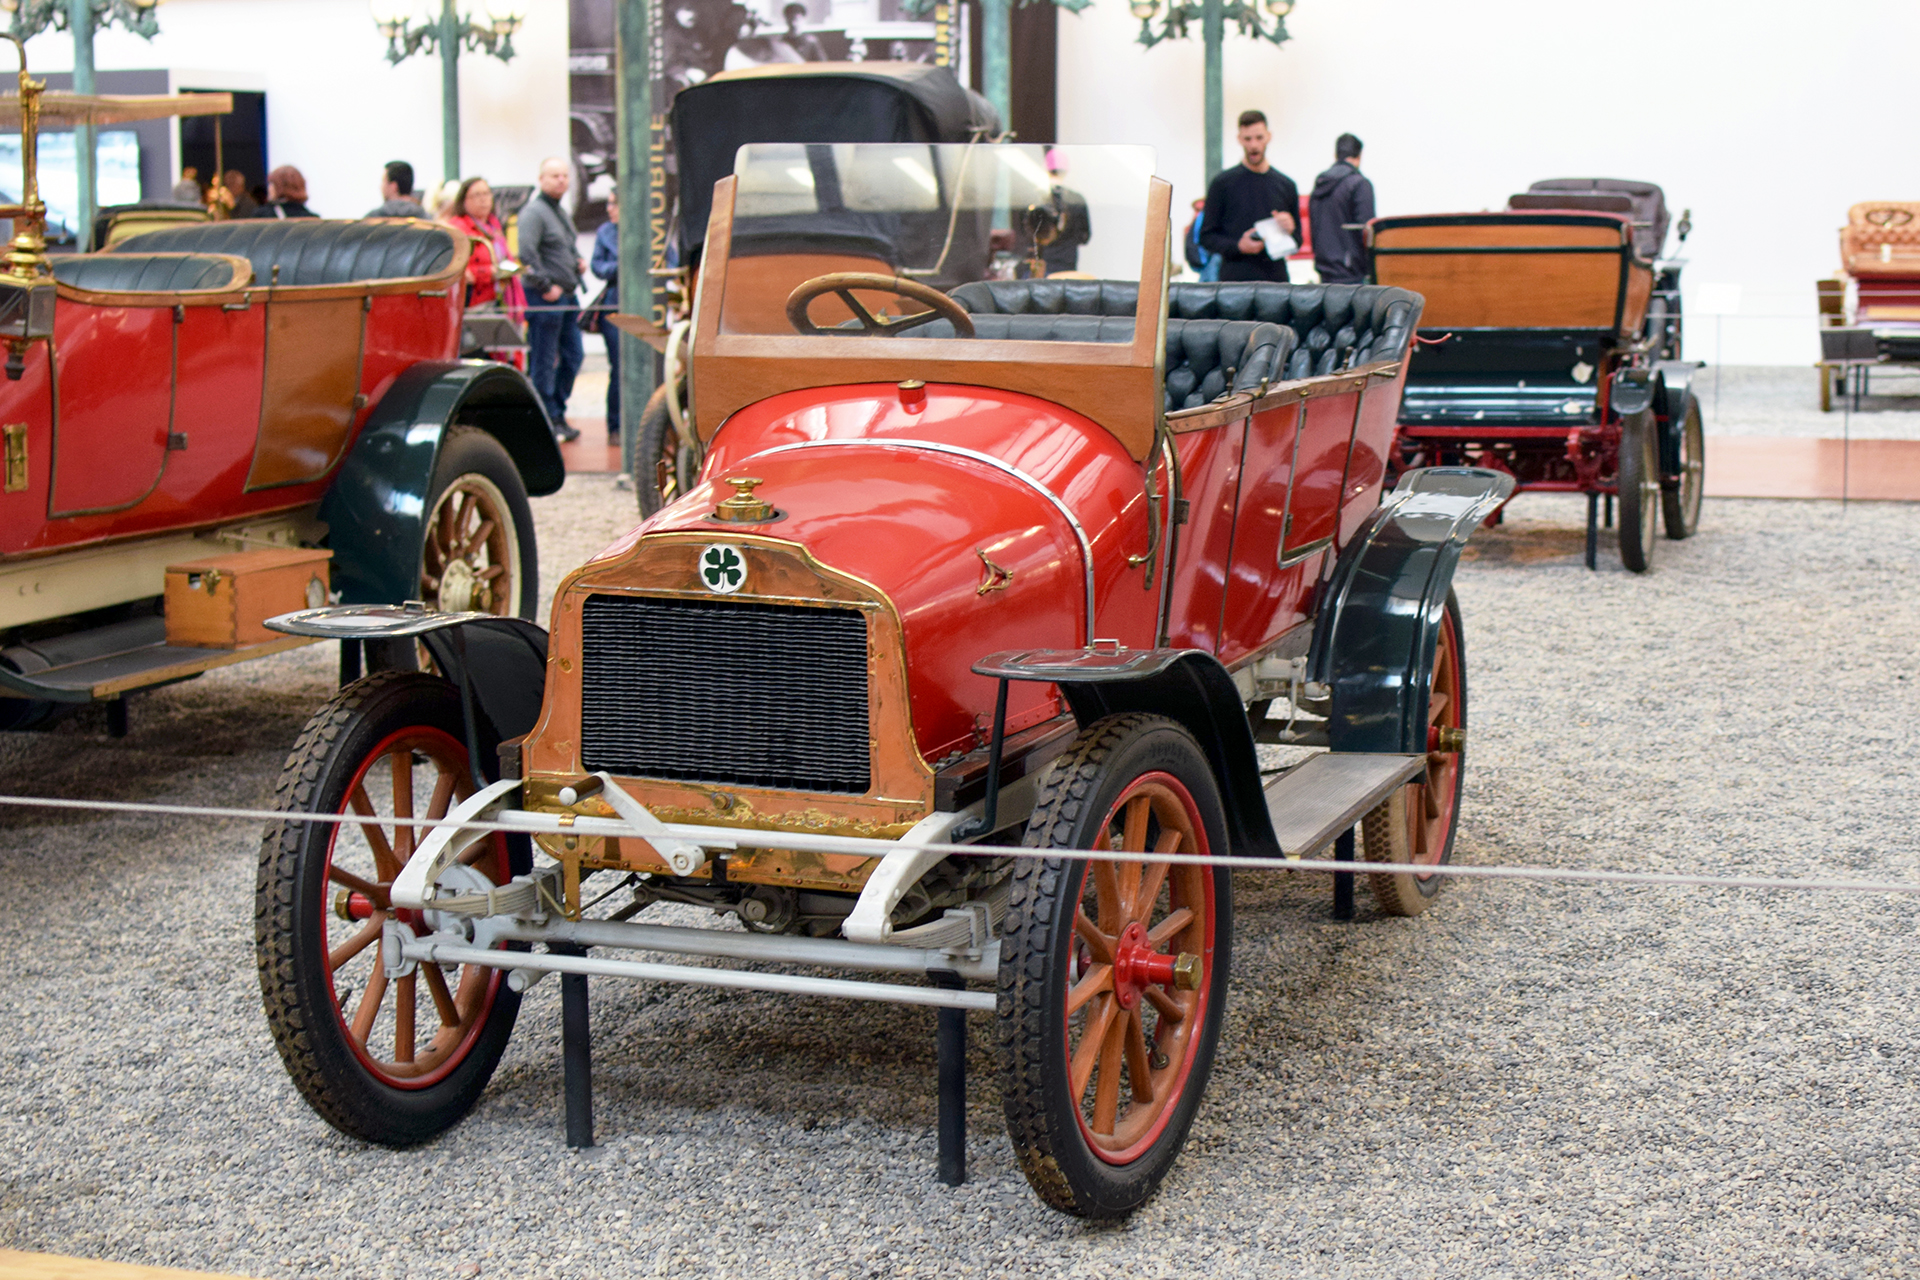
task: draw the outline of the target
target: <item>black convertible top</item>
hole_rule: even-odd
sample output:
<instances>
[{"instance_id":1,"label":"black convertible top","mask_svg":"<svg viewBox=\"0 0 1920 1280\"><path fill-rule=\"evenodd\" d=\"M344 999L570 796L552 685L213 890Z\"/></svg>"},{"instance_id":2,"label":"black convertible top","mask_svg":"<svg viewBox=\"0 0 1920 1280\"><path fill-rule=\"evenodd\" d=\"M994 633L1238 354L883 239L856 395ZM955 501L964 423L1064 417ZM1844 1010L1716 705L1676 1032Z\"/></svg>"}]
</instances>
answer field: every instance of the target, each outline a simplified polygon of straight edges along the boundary
<instances>
[{"instance_id":1,"label":"black convertible top","mask_svg":"<svg viewBox=\"0 0 1920 1280\"><path fill-rule=\"evenodd\" d=\"M1629 214L1635 225L1633 232L1637 251L1650 261L1662 255L1670 221L1661 187L1650 182L1602 178L1566 178L1537 181L1530 185L1528 192L1509 201L1509 209L1536 209L1552 207L1588 209Z\"/></svg>"},{"instance_id":2,"label":"black convertible top","mask_svg":"<svg viewBox=\"0 0 1920 1280\"><path fill-rule=\"evenodd\" d=\"M691 263L704 243L714 183L732 173L739 146L753 143L908 142L967 142L976 135L991 137L1001 130L996 111L984 98L961 85L950 69L911 62L770 64L723 72L676 95L670 117L679 174L680 207L678 236L682 263Z\"/></svg>"}]
</instances>

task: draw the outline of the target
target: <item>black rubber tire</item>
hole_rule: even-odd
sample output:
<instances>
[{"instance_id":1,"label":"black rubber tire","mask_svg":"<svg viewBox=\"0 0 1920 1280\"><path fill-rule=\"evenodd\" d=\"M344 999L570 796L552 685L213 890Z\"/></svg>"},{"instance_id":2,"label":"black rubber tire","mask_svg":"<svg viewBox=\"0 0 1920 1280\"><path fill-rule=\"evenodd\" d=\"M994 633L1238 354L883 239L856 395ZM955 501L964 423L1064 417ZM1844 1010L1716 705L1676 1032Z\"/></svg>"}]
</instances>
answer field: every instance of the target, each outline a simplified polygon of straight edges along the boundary
<instances>
[{"instance_id":1,"label":"black rubber tire","mask_svg":"<svg viewBox=\"0 0 1920 1280\"><path fill-rule=\"evenodd\" d=\"M256 880L255 935L257 968L266 1018L281 1058L298 1091L321 1117L350 1136L397 1147L418 1144L446 1130L466 1115L484 1090L507 1044L517 1016L519 998L501 977L474 1036L445 1078L423 1088L398 1088L376 1077L357 1056L335 1001L323 919L330 906L326 870L337 826L288 821L269 825L262 843ZM436 729L464 742L458 691L446 680L418 673L381 672L349 684L311 717L295 744L276 787L276 808L292 813L343 812L348 785L370 753L393 733L417 726ZM525 874L531 861L530 846L521 840L507 843L511 873Z\"/></svg>"},{"instance_id":2,"label":"black rubber tire","mask_svg":"<svg viewBox=\"0 0 1920 1280\"><path fill-rule=\"evenodd\" d=\"M1680 540L1690 537L1697 531L1704 487L1704 436L1702 418L1697 400L1689 391L1677 430L1680 469L1678 479L1662 489L1662 509L1665 533L1669 539Z\"/></svg>"},{"instance_id":3,"label":"black rubber tire","mask_svg":"<svg viewBox=\"0 0 1920 1280\"><path fill-rule=\"evenodd\" d=\"M41 727L56 718L63 704L43 700L0 697L0 731L25 731Z\"/></svg>"},{"instance_id":4,"label":"black rubber tire","mask_svg":"<svg viewBox=\"0 0 1920 1280\"><path fill-rule=\"evenodd\" d=\"M692 452L681 440L673 425L666 401L667 389L663 384L650 396L643 414L635 448L633 481L642 518L652 516L673 500L690 489L695 481L695 469ZM660 484L663 472L666 478L665 489Z\"/></svg>"},{"instance_id":5,"label":"black rubber tire","mask_svg":"<svg viewBox=\"0 0 1920 1280\"><path fill-rule=\"evenodd\" d=\"M1365 861L1407 863L1414 859L1406 805L1425 801L1420 788L1402 787L1362 820L1362 855ZM1423 913L1446 885L1446 876L1371 875L1369 886L1379 912L1387 916L1408 917ZM1444 723L1464 731L1468 728L1468 687L1464 635L1457 599L1450 590L1441 625L1454 654L1452 715L1446 716ZM1464 745L1452 754L1451 808L1437 864L1450 863L1455 843L1464 788L1466 750Z\"/></svg>"},{"instance_id":6,"label":"black rubber tire","mask_svg":"<svg viewBox=\"0 0 1920 1280\"><path fill-rule=\"evenodd\" d=\"M1084 861L1023 859L1016 863L1004 925L996 1011L1004 1109L1010 1137L1023 1172L1039 1198L1056 1209L1087 1218L1116 1219L1140 1207L1156 1190L1183 1146L1209 1077L1226 1007L1232 940L1232 898L1229 873L1215 868L1211 876L1215 938L1200 1030L1187 1052L1188 1070L1160 1133L1143 1152L1126 1164L1109 1163L1094 1152L1081 1128L1080 1100L1070 1095L1066 994L1075 918L1089 866ZM1051 764L1041 783L1024 842L1030 847L1089 848L1118 797L1140 776L1158 770L1179 779L1195 802L1211 852L1229 851L1223 807L1206 757L1189 733L1169 719L1137 713L1103 718L1082 731L1071 747Z\"/></svg>"},{"instance_id":7,"label":"black rubber tire","mask_svg":"<svg viewBox=\"0 0 1920 1280\"><path fill-rule=\"evenodd\" d=\"M534 619L539 604L539 576L536 533L524 480L503 446L492 435L478 428L457 425L449 429L441 445L424 510L432 514L447 490L468 473L482 478L497 489L504 502L504 513L512 527L507 533L517 549L521 574L511 612L521 618ZM424 540L419 553L424 579L426 546Z\"/></svg>"},{"instance_id":8,"label":"black rubber tire","mask_svg":"<svg viewBox=\"0 0 1920 1280\"><path fill-rule=\"evenodd\" d=\"M1657 538L1660 503L1661 474L1657 422L1650 408L1622 419L1618 459L1619 545L1622 562L1631 572L1642 573L1651 568Z\"/></svg>"}]
</instances>

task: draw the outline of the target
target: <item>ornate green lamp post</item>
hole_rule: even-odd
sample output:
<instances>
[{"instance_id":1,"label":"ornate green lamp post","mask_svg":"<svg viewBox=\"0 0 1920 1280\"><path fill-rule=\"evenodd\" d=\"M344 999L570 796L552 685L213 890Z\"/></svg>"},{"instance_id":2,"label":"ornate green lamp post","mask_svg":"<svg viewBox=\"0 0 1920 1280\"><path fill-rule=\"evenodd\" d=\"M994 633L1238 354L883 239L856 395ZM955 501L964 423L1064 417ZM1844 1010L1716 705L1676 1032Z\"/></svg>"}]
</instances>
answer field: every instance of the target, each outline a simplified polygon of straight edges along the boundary
<instances>
[{"instance_id":1,"label":"ornate green lamp post","mask_svg":"<svg viewBox=\"0 0 1920 1280\"><path fill-rule=\"evenodd\" d=\"M73 93L92 96L96 91L93 41L96 30L117 24L149 41L159 31L155 9L160 0L0 0L0 12L11 14L10 32L23 41L50 28L72 31L74 43ZM84 245L96 211L96 127L89 122L75 127L75 149L79 214L75 233Z\"/></svg>"},{"instance_id":2,"label":"ornate green lamp post","mask_svg":"<svg viewBox=\"0 0 1920 1280\"><path fill-rule=\"evenodd\" d=\"M458 76L458 60L462 51L484 52L507 63L516 55L511 38L523 21L523 4L491 0L487 7L488 21L481 23L457 12L454 0L440 0L438 15L421 19L408 0L372 0L371 7L376 26L389 43L386 58L395 65L424 50L438 50L442 63L443 127L443 180L454 181L461 176Z\"/></svg>"},{"instance_id":3,"label":"ornate green lamp post","mask_svg":"<svg viewBox=\"0 0 1920 1280\"><path fill-rule=\"evenodd\" d=\"M1241 34L1280 45L1290 38L1284 22L1294 7L1294 0L1263 0L1259 6L1240 0L1172 0L1163 7L1161 0L1130 0L1130 12L1142 21L1138 42L1149 48L1170 38L1187 38L1191 23L1199 22L1205 46L1204 94L1206 183L1223 169L1223 123L1222 50L1226 22L1238 23Z\"/></svg>"}]
</instances>

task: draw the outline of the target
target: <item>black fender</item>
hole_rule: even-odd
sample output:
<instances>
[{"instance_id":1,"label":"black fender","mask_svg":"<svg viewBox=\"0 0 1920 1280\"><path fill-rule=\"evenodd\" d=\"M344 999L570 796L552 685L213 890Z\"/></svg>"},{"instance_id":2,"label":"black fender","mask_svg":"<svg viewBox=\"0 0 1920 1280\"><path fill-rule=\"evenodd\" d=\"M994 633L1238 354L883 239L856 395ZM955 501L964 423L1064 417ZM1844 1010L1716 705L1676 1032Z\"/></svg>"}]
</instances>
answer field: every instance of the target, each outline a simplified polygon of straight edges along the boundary
<instances>
[{"instance_id":1,"label":"black fender","mask_svg":"<svg viewBox=\"0 0 1920 1280\"><path fill-rule=\"evenodd\" d=\"M1686 404L1691 395L1691 382L1702 363L1689 361L1660 361L1653 368L1654 396L1653 405L1660 423L1660 449L1662 470L1665 476L1678 476L1681 464L1681 433L1684 425Z\"/></svg>"},{"instance_id":2,"label":"black fender","mask_svg":"<svg viewBox=\"0 0 1920 1280\"><path fill-rule=\"evenodd\" d=\"M267 620L266 626L282 633L348 641L418 641L426 647L439 673L461 690L469 750L476 766L491 776L499 744L531 732L539 719L545 688L549 633L537 624L518 618L472 613L448 613L390 605L341 605L295 612Z\"/></svg>"},{"instance_id":3,"label":"black fender","mask_svg":"<svg viewBox=\"0 0 1920 1280\"><path fill-rule=\"evenodd\" d=\"M442 442L451 426L478 427L496 438L514 462L530 497L555 492L564 481L564 467L544 408L527 378L512 367L489 361L420 362L400 374L380 400L322 500L319 515L328 525L334 585L348 604L401 603L418 592L418 556L425 534L426 504Z\"/></svg>"},{"instance_id":4,"label":"black fender","mask_svg":"<svg viewBox=\"0 0 1920 1280\"><path fill-rule=\"evenodd\" d=\"M1206 755L1220 789L1232 851L1239 855L1279 857L1281 852L1267 807L1251 726L1232 677L1215 656L1200 650L1164 648L1147 650L1038 650L993 654L973 666L975 672L996 678L1055 683L1082 730L1105 716L1137 712L1165 716L1188 730Z\"/></svg>"},{"instance_id":5,"label":"black fender","mask_svg":"<svg viewBox=\"0 0 1920 1280\"><path fill-rule=\"evenodd\" d=\"M1449 467L1409 470L1343 550L1322 593L1309 652L1306 680L1330 686L1329 746L1336 752L1426 753L1428 683L1440 621L1462 549L1474 530L1513 493L1513 476L1481 468Z\"/></svg>"}]
</instances>

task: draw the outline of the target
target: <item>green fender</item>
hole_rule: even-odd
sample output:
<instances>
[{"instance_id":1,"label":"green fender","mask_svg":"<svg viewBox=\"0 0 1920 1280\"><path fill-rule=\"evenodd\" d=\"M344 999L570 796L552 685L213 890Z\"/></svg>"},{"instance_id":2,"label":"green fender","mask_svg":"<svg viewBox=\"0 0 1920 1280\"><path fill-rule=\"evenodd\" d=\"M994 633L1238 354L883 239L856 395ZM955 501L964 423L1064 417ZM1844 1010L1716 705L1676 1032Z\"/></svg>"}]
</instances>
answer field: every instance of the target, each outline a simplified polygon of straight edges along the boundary
<instances>
[{"instance_id":1,"label":"green fender","mask_svg":"<svg viewBox=\"0 0 1920 1280\"><path fill-rule=\"evenodd\" d=\"M523 374L508 365L485 361L418 363L397 377L374 410L322 502L319 515L329 526L329 544L334 553L333 582L344 604L400 603L417 594L419 557L425 534L426 504L441 446L449 428L460 424L484 430L497 439L514 462L530 497L555 492L564 481L564 466L539 397Z\"/></svg>"},{"instance_id":2,"label":"green fender","mask_svg":"<svg viewBox=\"0 0 1920 1280\"><path fill-rule=\"evenodd\" d=\"M1307 679L1331 686L1330 745L1333 751L1426 754L1428 675L1432 670L1440 621L1463 546L1472 533L1514 490L1512 475L1480 468L1444 467L1409 470L1343 551L1322 596L1309 655Z\"/></svg>"}]
</instances>

